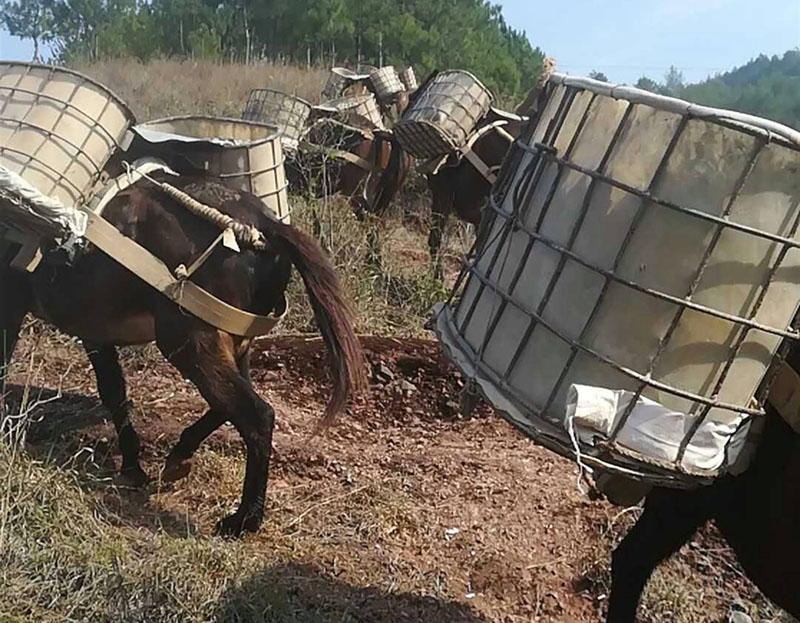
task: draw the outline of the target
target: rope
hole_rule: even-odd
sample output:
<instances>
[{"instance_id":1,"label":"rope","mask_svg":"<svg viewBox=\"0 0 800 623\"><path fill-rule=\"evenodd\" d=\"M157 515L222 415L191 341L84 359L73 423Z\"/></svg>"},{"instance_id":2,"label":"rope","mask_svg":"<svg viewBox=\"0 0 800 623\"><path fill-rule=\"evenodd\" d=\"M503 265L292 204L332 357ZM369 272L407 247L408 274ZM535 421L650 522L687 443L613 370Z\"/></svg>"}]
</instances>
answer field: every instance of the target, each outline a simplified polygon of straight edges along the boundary
<instances>
[{"instance_id":1,"label":"rope","mask_svg":"<svg viewBox=\"0 0 800 623\"><path fill-rule=\"evenodd\" d=\"M234 234L238 242L259 251L266 251L267 244L262 232L252 226L236 220L213 207L201 203L183 191L169 184L156 180L147 174L142 172L143 177L155 185L163 192L181 204L190 212L214 224L222 230L230 229ZM130 166L128 162L124 164L130 174Z\"/></svg>"}]
</instances>

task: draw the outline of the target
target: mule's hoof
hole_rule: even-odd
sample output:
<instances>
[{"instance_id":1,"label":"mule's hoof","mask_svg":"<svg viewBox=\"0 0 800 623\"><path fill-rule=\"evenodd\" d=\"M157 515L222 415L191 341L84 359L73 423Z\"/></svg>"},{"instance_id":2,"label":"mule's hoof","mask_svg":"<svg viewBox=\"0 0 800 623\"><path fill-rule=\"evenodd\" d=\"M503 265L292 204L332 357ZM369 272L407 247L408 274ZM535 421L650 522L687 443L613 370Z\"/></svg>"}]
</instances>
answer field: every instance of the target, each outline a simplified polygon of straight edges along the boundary
<instances>
[{"instance_id":1,"label":"mule's hoof","mask_svg":"<svg viewBox=\"0 0 800 623\"><path fill-rule=\"evenodd\" d=\"M150 481L149 476L138 466L131 468L126 468L121 470L115 479L117 486L120 486L130 488L142 488L148 485Z\"/></svg>"},{"instance_id":2,"label":"mule's hoof","mask_svg":"<svg viewBox=\"0 0 800 623\"><path fill-rule=\"evenodd\" d=\"M192 461L189 459L177 459L171 460L169 457L162 468L161 477L162 483L172 483L187 477L191 471L192 467Z\"/></svg>"},{"instance_id":3,"label":"mule's hoof","mask_svg":"<svg viewBox=\"0 0 800 623\"><path fill-rule=\"evenodd\" d=\"M244 532L257 532L261 523L261 518L251 515L244 517L237 512L219 521L216 525L214 535L229 538L238 538L242 536Z\"/></svg>"}]
</instances>

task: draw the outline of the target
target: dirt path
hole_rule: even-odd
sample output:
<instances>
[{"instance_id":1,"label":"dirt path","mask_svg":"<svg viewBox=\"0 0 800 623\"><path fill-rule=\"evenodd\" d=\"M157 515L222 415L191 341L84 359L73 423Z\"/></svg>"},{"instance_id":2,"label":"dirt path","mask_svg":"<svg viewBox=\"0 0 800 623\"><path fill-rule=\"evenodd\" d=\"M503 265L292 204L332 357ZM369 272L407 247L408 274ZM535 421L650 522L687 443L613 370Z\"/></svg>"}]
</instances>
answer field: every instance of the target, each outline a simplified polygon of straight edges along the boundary
<instances>
[{"instance_id":1,"label":"dirt path","mask_svg":"<svg viewBox=\"0 0 800 623\"><path fill-rule=\"evenodd\" d=\"M326 359L319 339L278 337L259 341L253 360L253 378L259 392L273 404L278 414L265 523L260 533L247 538L247 546L269 563L308 569L366 591L345 597L355 621L595 621L605 605L610 549L636 515L602 503L590 501L576 490L574 465L529 442L484 406L468 421L456 415L459 380L434 341L364 338L369 364L385 372L367 395L330 429L314 437L314 425L326 399ZM193 533L205 539L217 519L235 505L241 484L242 444L228 425L207 441L189 478L169 488L137 493L100 485L90 490L123 524L177 536ZM76 345L63 341L47 350L46 364L37 374L47 379L62 378L69 395L44 407L30 435L32 452L79 456L78 465L101 481L117 460L113 433L94 397L93 379ZM645 621L721 621L733 596L754 594L740 577L728 554L712 535L702 535L653 581L641 615ZM183 427L203 412L203 403L192 387L150 351L125 358L129 384L139 410L136 423L145 443L144 468L153 476ZM332 592L318 598L339 615L342 596ZM413 595L419 600L374 599L373 589L381 595ZM290 620L337 620L333 617ZM30 339L21 349L30 352Z\"/></svg>"}]
</instances>

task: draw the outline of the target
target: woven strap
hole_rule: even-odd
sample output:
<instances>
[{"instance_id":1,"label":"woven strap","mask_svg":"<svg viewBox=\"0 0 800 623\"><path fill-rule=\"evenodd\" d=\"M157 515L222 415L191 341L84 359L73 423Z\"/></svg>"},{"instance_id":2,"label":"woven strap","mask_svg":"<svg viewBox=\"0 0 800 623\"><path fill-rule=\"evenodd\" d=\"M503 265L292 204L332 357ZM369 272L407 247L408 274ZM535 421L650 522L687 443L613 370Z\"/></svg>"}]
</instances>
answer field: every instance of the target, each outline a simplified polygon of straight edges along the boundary
<instances>
[{"instance_id":1,"label":"woven strap","mask_svg":"<svg viewBox=\"0 0 800 623\"><path fill-rule=\"evenodd\" d=\"M504 119L485 126L481 128L472 135L467 143L461 150L462 154L489 183L493 185L497 179L497 175L498 167L490 167L474 152L474 146L479 139L491 132L495 132L511 144L515 139L502 127L508 123Z\"/></svg>"},{"instance_id":2,"label":"woven strap","mask_svg":"<svg viewBox=\"0 0 800 623\"><path fill-rule=\"evenodd\" d=\"M100 250L184 309L195 316L215 327L231 334L246 337L253 337L269 333L278 323L285 314L286 306L280 316L262 316L249 313L228 304L187 279L176 279L165 264L138 243L124 235L101 216L87 211L88 221L85 237Z\"/></svg>"},{"instance_id":3,"label":"woven strap","mask_svg":"<svg viewBox=\"0 0 800 623\"><path fill-rule=\"evenodd\" d=\"M382 169L364 159L348 151L325 147L311 143L303 140L300 144L301 149L323 153L331 157L343 160L353 164L368 172L375 172Z\"/></svg>"}]
</instances>

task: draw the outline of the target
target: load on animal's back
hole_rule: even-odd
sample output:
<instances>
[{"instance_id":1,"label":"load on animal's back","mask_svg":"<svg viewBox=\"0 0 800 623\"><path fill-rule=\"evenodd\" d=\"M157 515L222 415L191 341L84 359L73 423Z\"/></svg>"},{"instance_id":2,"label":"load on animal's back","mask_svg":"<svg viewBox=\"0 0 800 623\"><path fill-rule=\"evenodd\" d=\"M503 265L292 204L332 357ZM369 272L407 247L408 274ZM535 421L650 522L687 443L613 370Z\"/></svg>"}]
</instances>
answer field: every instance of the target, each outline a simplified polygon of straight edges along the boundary
<instances>
[{"instance_id":1,"label":"load on animal's back","mask_svg":"<svg viewBox=\"0 0 800 623\"><path fill-rule=\"evenodd\" d=\"M395 127L395 132L403 148L419 160L418 170L425 174L432 197L431 225L428 243L436 277L443 277L440 249L449 215L454 212L460 219L477 227L481 220L481 214L502 163L512 143L519 135L526 120L522 115L502 111L492 106L494 96L474 75L464 71L433 71L411 96L408 108ZM555 66L553 60L546 56L537 86L527 98L534 102ZM520 109L530 108L524 104Z\"/></svg>"},{"instance_id":2,"label":"load on animal's back","mask_svg":"<svg viewBox=\"0 0 800 623\"><path fill-rule=\"evenodd\" d=\"M280 143L270 129L243 121L199 117L163 120L129 135L134 119L126 106L101 85L74 71L8 62L0 66L0 132L7 133L0 145L0 325L3 375L8 368L25 314L31 310L82 341L95 371L101 400L111 413L122 453L121 482L138 487L150 479L140 466L140 442L134 426L135 412L127 393L115 346L156 342L166 359L195 384L211 410L184 431L168 458L162 476L166 480L187 476L193 454L206 437L228 420L236 427L246 445L246 470L239 509L218 523L217 531L228 536L257 530L262 522L275 411L253 390L248 372L252 338L270 332L287 311L285 292L294 265L302 278L320 331L330 353L333 390L323 419L327 421L366 385L362 354L353 326L351 306L340 289L334 268L315 239L278 220L285 196ZM269 150L270 159L255 158L261 148ZM264 201L248 191L263 192Z\"/></svg>"}]
</instances>

